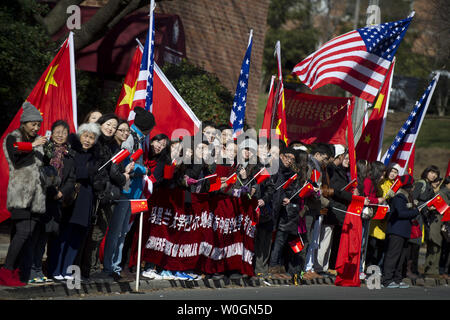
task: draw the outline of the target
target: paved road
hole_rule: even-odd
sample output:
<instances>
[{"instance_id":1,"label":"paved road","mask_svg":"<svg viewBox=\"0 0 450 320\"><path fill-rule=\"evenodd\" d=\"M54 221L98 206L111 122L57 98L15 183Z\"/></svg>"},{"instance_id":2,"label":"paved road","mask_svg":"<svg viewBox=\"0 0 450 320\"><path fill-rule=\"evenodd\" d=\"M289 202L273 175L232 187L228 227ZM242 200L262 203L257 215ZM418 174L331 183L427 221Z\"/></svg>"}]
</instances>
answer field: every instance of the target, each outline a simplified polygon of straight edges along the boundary
<instances>
[{"instance_id":1,"label":"paved road","mask_svg":"<svg viewBox=\"0 0 450 320\"><path fill-rule=\"evenodd\" d=\"M370 290L365 287L355 288L350 288L338 287L331 285L310 285L308 286L281 286L250 288L250 287L237 288L209 289L198 288L192 289L171 289L140 293L113 294L97 296L77 297L71 299L78 300L172 300L278 300L282 301L291 300L450 300L450 286L430 287L412 287L408 289L390 289Z\"/></svg>"}]
</instances>

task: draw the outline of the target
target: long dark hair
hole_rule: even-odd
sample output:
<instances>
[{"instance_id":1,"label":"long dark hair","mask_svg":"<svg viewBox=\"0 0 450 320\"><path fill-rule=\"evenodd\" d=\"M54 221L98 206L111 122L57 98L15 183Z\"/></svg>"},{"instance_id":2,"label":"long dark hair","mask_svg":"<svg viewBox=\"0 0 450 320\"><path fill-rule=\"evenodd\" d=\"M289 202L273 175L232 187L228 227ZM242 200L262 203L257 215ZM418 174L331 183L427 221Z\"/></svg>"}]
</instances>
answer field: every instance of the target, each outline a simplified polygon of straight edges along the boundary
<instances>
[{"instance_id":1,"label":"long dark hair","mask_svg":"<svg viewBox=\"0 0 450 320\"><path fill-rule=\"evenodd\" d=\"M357 188L361 196L363 194L364 186L364 181L367 176L368 178L370 166L369 168L369 163L367 160L359 159L356 164L357 170L357 180L358 184Z\"/></svg>"},{"instance_id":2,"label":"long dark hair","mask_svg":"<svg viewBox=\"0 0 450 320\"><path fill-rule=\"evenodd\" d=\"M369 176L372 182L375 193L376 191L377 193L380 180L380 179L383 175L384 171L386 170L386 166L382 162L378 161L375 161L371 163L370 168L370 172Z\"/></svg>"},{"instance_id":3,"label":"long dark hair","mask_svg":"<svg viewBox=\"0 0 450 320\"><path fill-rule=\"evenodd\" d=\"M148 153L148 159L151 160L163 161L168 163L171 161L170 158L170 140L168 136L162 133L156 135L150 139L150 147ZM159 154L155 154L152 149L151 144L153 142L157 140L166 140L166 145L163 149Z\"/></svg>"},{"instance_id":4,"label":"long dark hair","mask_svg":"<svg viewBox=\"0 0 450 320\"><path fill-rule=\"evenodd\" d=\"M423 171L421 175L421 179L426 180L427 180L427 176L429 172L435 172L437 174L437 178L441 177L440 176L440 171L437 166L433 165L430 165Z\"/></svg>"}]
</instances>

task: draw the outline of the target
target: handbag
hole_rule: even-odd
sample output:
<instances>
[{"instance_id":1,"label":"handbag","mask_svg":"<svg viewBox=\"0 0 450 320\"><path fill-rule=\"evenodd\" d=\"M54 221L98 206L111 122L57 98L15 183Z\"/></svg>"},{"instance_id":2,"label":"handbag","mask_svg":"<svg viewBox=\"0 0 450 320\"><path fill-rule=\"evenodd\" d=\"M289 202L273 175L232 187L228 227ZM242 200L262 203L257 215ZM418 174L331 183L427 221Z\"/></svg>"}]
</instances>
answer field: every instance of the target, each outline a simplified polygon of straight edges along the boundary
<instances>
[{"instance_id":1,"label":"handbag","mask_svg":"<svg viewBox=\"0 0 450 320\"><path fill-rule=\"evenodd\" d=\"M422 232L421 227L418 221L416 220L412 220L411 223L412 223L410 239L414 239L421 238L422 236Z\"/></svg>"},{"instance_id":2,"label":"handbag","mask_svg":"<svg viewBox=\"0 0 450 320\"><path fill-rule=\"evenodd\" d=\"M70 206L74 203L78 196L80 190L81 184L77 182L74 184L74 188L72 194L68 197L63 197L62 206L64 208L66 208Z\"/></svg>"}]
</instances>

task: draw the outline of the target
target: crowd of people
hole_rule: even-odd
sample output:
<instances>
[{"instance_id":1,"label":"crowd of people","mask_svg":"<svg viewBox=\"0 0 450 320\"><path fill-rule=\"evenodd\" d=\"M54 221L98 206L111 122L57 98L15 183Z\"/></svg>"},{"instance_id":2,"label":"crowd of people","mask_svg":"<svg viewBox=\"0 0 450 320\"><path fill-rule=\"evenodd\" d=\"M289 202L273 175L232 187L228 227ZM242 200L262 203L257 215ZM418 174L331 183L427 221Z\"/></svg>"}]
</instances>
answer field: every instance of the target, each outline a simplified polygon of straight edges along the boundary
<instances>
[{"instance_id":1,"label":"crowd of people","mask_svg":"<svg viewBox=\"0 0 450 320\"><path fill-rule=\"evenodd\" d=\"M209 193L210 181L204 178L215 173L217 164L223 164L237 174L237 181L230 187L222 176L220 190L213 191L235 197L249 196L257 200L259 213L254 240L254 277L290 279L296 274L306 281L336 274L336 262L339 251L342 229L353 195L364 196L366 206L389 204L389 212L383 220L373 220L373 210L362 214L361 264L358 271L360 279L364 279L367 266L380 266L383 286L390 288L408 287L401 279L408 277L414 279L423 276L419 271L419 248L426 243L425 275L448 278L450 263L450 228L448 222L443 223L438 210L422 205L439 193L450 205L450 177L441 177L439 169L431 164L416 182L411 175L398 176L401 169L397 164L386 166L380 161L357 160L357 186L349 192L345 187L351 182L349 153L344 146L324 144L305 145L295 140L287 145L281 140L246 138L238 144L229 125L218 126L211 122L203 122L197 137L170 139L166 134L157 134L146 140L155 125L153 114L141 108L135 108L136 115L132 125L112 113L104 114L96 110L89 113L75 133L70 133L69 126L63 119L53 123L50 137L38 136L43 117L30 102L24 102L20 128L7 135L3 148L9 167L9 180L6 205L11 214L12 228L11 239L4 265L0 270L0 285L11 286L73 279L71 266L80 266L82 281L94 278L112 278L119 281L128 267L129 253L138 222L133 221L129 200L149 197L156 188L182 188L185 192L188 206L190 193ZM165 266L146 263L141 276L150 279L171 279L194 280L204 277L215 279L246 276L230 272L202 275L196 270L167 270ZM132 154L140 149L146 150L145 156L120 162L110 161L123 148ZM314 192L306 198L296 196L307 181L313 184ZM259 184L254 178L264 168L270 169L271 176ZM294 253L289 244L298 238L304 246L302 251ZM176 166L170 179L163 174L166 165ZM403 186L395 193L390 188L398 178ZM295 173L298 177L286 187L282 187ZM318 179L311 182L311 173L318 172Z\"/></svg>"}]
</instances>

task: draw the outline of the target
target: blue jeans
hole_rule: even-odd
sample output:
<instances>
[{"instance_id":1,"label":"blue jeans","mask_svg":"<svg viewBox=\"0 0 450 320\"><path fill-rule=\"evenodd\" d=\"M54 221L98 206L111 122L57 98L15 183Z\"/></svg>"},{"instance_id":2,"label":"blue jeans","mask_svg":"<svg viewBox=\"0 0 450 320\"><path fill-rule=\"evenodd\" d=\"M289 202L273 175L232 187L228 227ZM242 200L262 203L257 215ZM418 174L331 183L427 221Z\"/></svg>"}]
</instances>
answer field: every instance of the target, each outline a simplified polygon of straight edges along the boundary
<instances>
[{"instance_id":1,"label":"blue jeans","mask_svg":"<svg viewBox=\"0 0 450 320\"><path fill-rule=\"evenodd\" d=\"M120 273L122 269L120 266L122 259L122 251L124 244L126 235L130 229L130 224L129 222L131 214L131 209L129 201L119 201L115 207L111 218L106 237L104 251L103 271L110 274L113 273ZM129 200L126 196L122 195L120 200Z\"/></svg>"}]
</instances>

